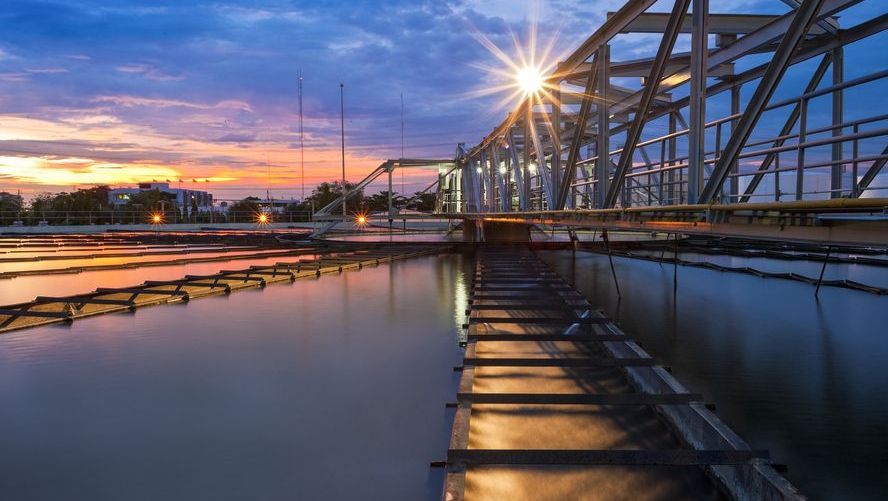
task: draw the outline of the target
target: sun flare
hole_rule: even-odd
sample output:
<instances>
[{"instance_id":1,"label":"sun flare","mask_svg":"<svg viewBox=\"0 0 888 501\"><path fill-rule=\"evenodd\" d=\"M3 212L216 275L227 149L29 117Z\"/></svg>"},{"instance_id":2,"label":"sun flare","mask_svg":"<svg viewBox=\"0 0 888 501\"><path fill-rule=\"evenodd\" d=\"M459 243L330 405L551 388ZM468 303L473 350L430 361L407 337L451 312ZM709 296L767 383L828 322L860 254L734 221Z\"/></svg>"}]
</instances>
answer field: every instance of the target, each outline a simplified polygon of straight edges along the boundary
<instances>
[{"instance_id":1,"label":"sun flare","mask_svg":"<svg viewBox=\"0 0 888 501\"><path fill-rule=\"evenodd\" d=\"M510 33L512 50L499 47L489 37L472 26L469 33L498 60L498 65L474 64L470 65L485 72L489 75L483 79L485 85L466 94L468 99L500 94L500 99L490 108L491 112L512 108L521 103L526 101L533 105L559 101L558 87L550 82L557 81L551 76L556 70L558 61L567 56L567 52L559 54L555 52L558 41L558 29L552 30L551 35L545 43L538 43L538 27L536 19L537 15L532 13L528 28L527 36L523 42L514 32Z\"/></svg>"},{"instance_id":2,"label":"sun flare","mask_svg":"<svg viewBox=\"0 0 888 501\"><path fill-rule=\"evenodd\" d=\"M525 96L529 96L537 93L541 90L544 81L543 77L538 68L527 66L522 68L517 72L516 77L517 84L523 91Z\"/></svg>"}]
</instances>

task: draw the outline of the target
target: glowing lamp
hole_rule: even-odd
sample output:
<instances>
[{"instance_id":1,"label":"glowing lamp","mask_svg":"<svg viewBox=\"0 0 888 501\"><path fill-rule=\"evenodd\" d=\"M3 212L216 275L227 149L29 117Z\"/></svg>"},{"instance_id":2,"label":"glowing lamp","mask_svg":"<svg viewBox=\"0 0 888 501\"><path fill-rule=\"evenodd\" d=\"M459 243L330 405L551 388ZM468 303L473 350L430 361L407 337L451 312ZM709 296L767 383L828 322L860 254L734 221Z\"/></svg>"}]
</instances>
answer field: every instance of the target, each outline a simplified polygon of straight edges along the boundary
<instances>
[{"instance_id":1,"label":"glowing lamp","mask_svg":"<svg viewBox=\"0 0 888 501\"><path fill-rule=\"evenodd\" d=\"M356 213L354 217L354 222L355 226L362 228L368 224L368 219L365 213L361 212L362 213Z\"/></svg>"}]
</instances>

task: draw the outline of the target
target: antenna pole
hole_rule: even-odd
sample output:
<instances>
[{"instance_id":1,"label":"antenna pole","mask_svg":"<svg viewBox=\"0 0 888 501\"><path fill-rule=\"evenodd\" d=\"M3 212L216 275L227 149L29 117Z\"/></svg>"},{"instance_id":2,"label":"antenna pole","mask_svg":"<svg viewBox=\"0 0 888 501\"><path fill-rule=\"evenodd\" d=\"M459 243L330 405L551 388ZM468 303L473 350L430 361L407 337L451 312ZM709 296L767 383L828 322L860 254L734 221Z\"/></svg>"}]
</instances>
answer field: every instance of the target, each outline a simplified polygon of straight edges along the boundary
<instances>
[{"instance_id":1,"label":"antenna pole","mask_svg":"<svg viewBox=\"0 0 888 501\"><path fill-rule=\"evenodd\" d=\"M300 68L298 76L299 123L300 147L300 171L301 193L301 201L304 201L305 197L304 166L304 139L303 116L303 79L301 70Z\"/></svg>"},{"instance_id":2,"label":"antenna pole","mask_svg":"<svg viewBox=\"0 0 888 501\"><path fill-rule=\"evenodd\" d=\"M346 186L345 148L344 127L344 84L340 82L340 105L341 127L341 156L342 178L342 192L343 196L342 207L342 211L343 217L347 215L346 203L348 192Z\"/></svg>"},{"instance_id":3,"label":"antenna pole","mask_svg":"<svg viewBox=\"0 0 888 501\"><path fill-rule=\"evenodd\" d=\"M404 98L403 93L400 94L401 106L401 159L404 159L405 155L404 149L405 149L404 131L405 127L404 110ZM404 195L404 171L402 166L401 173L401 183L402 195Z\"/></svg>"}]
</instances>

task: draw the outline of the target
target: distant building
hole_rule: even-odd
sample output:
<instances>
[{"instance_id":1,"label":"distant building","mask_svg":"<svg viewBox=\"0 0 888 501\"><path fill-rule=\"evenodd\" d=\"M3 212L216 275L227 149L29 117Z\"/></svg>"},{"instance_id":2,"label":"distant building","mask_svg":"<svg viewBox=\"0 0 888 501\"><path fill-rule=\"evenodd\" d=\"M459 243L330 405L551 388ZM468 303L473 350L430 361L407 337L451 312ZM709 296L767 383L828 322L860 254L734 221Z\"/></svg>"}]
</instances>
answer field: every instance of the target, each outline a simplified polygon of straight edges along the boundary
<instances>
[{"instance_id":1,"label":"distant building","mask_svg":"<svg viewBox=\"0 0 888 501\"><path fill-rule=\"evenodd\" d=\"M211 210L213 203L213 195L205 191L176 188L170 188L169 183L162 183L153 182L149 183L139 183L138 187L134 188L118 188L110 190L108 195L110 204L118 206L127 204L133 195L146 191L155 190L172 195L177 204L181 206L186 206L190 209L193 205L197 205L199 211L207 211Z\"/></svg>"},{"instance_id":2,"label":"distant building","mask_svg":"<svg viewBox=\"0 0 888 501\"><path fill-rule=\"evenodd\" d=\"M2 191L0 194L0 202L9 203L13 205L16 205L20 207L23 205L23 199L21 195L16 194L8 192Z\"/></svg>"},{"instance_id":3,"label":"distant building","mask_svg":"<svg viewBox=\"0 0 888 501\"><path fill-rule=\"evenodd\" d=\"M288 206L301 203L299 199L264 199L254 198L254 201L261 207L263 211L274 214L280 214L285 212ZM228 200L220 202L219 207L222 212L227 212L230 205L238 200Z\"/></svg>"},{"instance_id":4,"label":"distant building","mask_svg":"<svg viewBox=\"0 0 888 501\"><path fill-rule=\"evenodd\" d=\"M273 214L279 214L285 212L288 206L301 203L296 199L260 199L258 202L261 207L266 211Z\"/></svg>"}]
</instances>

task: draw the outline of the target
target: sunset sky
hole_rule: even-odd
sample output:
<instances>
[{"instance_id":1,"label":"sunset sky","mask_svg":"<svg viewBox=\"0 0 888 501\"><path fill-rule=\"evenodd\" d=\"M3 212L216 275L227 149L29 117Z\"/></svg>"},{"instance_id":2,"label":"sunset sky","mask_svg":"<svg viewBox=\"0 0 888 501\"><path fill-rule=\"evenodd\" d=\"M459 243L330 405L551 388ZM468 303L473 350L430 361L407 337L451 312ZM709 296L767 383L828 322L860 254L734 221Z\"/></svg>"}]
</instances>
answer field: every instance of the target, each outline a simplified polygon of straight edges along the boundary
<instances>
[{"instance_id":1,"label":"sunset sky","mask_svg":"<svg viewBox=\"0 0 888 501\"><path fill-rule=\"evenodd\" d=\"M503 95L477 96L477 90L496 84L497 77L478 68L501 64L472 34L482 34L512 54L512 32L522 37L535 19L542 39L557 38L553 55L575 47L599 26L605 15L623 5L623 0L587 1L555 0L534 5L504 0L484 1L239 1L223 0L109 1L87 0L31 1L5 0L0 15L0 191L21 190L24 195L101 183L121 186L149 180L210 180L200 185L222 198L237 198L270 190L275 197L300 197L297 74L304 75L305 183L308 188L339 176L339 81L345 84L346 131L348 178L359 180L384 159L400 157L400 94L406 101L406 157L452 158L457 142L475 143L506 115L509 107L498 105ZM428 174L406 178L406 192L426 187ZM751 2L717 2L725 11L736 10ZM637 38L640 47L656 47L657 39L647 36ZM779 0L753 2L772 6L777 13L787 10ZM571 9L572 16L559 15L559 9Z\"/></svg>"}]
</instances>

